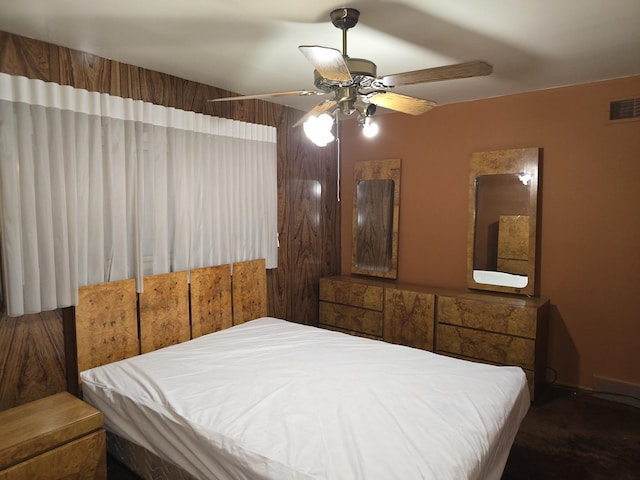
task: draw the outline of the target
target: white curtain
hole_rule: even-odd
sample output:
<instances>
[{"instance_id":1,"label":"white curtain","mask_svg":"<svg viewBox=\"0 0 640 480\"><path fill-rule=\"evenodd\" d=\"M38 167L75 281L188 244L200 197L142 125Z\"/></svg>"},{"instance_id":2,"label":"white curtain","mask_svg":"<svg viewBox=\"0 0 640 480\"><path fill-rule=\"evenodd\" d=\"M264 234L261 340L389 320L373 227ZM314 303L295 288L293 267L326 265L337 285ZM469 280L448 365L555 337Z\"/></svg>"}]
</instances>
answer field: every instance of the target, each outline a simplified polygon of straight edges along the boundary
<instances>
[{"instance_id":1,"label":"white curtain","mask_svg":"<svg viewBox=\"0 0 640 480\"><path fill-rule=\"evenodd\" d=\"M277 161L275 128L222 119L74 88L0 73L0 228L3 269L9 315L21 315L77 304L77 286L135 277L141 292L143 276L265 257L268 269L277 267Z\"/></svg>"}]
</instances>

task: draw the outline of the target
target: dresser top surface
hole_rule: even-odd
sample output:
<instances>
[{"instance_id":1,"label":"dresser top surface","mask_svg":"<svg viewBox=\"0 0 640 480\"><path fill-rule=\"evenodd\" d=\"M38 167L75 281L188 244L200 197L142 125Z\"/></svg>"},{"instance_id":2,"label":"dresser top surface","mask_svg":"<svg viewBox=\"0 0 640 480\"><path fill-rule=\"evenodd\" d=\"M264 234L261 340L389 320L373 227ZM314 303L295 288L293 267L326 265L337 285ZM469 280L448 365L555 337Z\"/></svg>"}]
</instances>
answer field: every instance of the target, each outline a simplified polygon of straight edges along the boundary
<instances>
[{"instance_id":1,"label":"dresser top surface","mask_svg":"<svg viewBox=\"0 0 640 480\"><path fill-rule=\"evenodd\" d=\"M539 308L550 302L546 299L540 298L480 291L468 290L458 290L450 288L430 286L424 285L400 282L392 280L388 280L376 279L358 276L341 275L339 276L325 277L320 280L328 280L388 288L413 291L423 293L429 293L445 297L452 297L490 303L501 303L515 306Z\"/></svg>"}]
</instances>

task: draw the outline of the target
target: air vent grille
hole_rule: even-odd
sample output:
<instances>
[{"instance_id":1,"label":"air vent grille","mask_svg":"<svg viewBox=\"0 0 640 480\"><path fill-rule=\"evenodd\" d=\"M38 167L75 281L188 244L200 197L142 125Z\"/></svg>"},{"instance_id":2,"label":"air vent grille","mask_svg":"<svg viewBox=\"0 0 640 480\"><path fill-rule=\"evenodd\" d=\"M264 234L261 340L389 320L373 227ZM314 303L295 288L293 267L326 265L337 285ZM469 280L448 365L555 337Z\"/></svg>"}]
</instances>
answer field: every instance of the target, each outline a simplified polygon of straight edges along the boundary
<instances>
[{"instance_id":1,"label":"air vent grille","mask_svg":"<svg viewBox=\"0 0 640 480\"><path fill-rule=\"evenodd\" d=\"M619 100L610 102L609 116L609 120L619 120L636 118L640 118L640 98L632 98L630 99Z\"/></svg>"}]
</instances>

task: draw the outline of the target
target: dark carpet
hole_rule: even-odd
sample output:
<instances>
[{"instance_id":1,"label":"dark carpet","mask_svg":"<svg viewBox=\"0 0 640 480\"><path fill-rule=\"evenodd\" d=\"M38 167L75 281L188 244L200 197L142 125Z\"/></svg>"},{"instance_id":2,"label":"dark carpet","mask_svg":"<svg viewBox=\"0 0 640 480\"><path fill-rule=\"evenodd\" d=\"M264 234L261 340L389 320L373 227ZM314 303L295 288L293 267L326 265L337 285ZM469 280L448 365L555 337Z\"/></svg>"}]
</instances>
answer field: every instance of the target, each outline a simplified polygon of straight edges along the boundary
<instances>
[{"instance_id":1,"label":"dark carpet","mask_svg":"<svg viewBox=\"0 0 640 480\"><path fill-rule=\"evenodd\" d=\"M593 395L559 388L554 388L547 390L531 407L517 435L504 471L503 480L527 480L531 479L558 480L636 480L640 479L640 408L600 398Z\"/></svg>"}]
</instances>

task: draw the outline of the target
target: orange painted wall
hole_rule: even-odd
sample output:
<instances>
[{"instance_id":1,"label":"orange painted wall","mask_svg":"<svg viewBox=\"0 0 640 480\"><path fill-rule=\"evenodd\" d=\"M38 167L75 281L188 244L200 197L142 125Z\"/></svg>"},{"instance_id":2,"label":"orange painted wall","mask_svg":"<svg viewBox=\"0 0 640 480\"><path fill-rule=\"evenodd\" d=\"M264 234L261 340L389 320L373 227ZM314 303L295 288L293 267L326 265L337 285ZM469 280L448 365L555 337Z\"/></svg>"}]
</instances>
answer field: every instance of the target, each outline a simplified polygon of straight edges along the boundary
<instances>
[{"instance_id":1,"label":"orange painted wall","mask_svg":"<svg viewBox=\"0 0 640 480\"><path fill-rule=\"evenodd\" d=\"M469 159L472 152L524 147L543 147L540 295L551 300L548 365L556 371L559 384L592 388L594 375L640 385L640 120L612 124L608 122L608 103L614 99L640 97L640 76L463 103L440 106L420 117L398 114L379 115L380 135L371 141L363 138L352 119L343 122L342 140L341 270L347 275L350 271L352 206L353 196L353 165L356 160L402 158L399 254L399 281L466 289L466 257Z\"/></svg>"}]
</instances>

